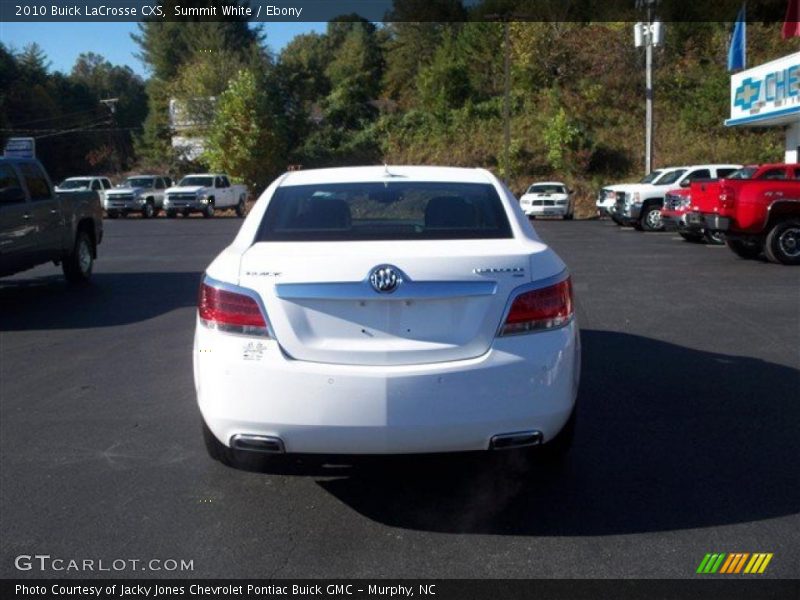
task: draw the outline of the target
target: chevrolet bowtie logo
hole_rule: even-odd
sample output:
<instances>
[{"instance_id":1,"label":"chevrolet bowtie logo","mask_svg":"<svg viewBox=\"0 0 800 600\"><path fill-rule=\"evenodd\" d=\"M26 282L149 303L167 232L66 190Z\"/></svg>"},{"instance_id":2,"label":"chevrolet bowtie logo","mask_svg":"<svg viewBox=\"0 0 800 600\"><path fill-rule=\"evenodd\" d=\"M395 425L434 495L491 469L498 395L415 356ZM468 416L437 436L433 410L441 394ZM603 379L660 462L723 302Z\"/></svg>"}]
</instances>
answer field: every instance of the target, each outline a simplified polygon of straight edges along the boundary
<instances>
[{"instance_id":1,"label":"chevrolet bowtie logo","mask_svg":"<svg viewBox=\"0 0 800 600\"><path fill-rule=\"evenodd\" d=\"M749 110L760 97L761 81L755 81L750 78L746 78L736 90L735 95L734 105L739 107L743 110Z\"/></svg>"}]
</instances>

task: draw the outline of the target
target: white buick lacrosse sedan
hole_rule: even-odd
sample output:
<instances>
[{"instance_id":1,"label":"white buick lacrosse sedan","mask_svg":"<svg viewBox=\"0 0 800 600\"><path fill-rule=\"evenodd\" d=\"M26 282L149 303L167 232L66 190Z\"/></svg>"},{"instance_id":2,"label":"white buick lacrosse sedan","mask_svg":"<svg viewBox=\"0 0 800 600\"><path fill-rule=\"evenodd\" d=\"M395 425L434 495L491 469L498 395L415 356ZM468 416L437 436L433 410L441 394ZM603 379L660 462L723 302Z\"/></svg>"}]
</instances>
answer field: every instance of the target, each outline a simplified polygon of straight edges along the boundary
<instances>
[{"instance_id":1,"label":"white buick lacrosse sedan","mask_svg":"<svg viewBox=\"0 0 800 600\"><path fill-rule=\"evenodd\" d=\"M194 379L210 456L234 467L271 454L397 454L497 450L529 446L541 456L561 457L571 443L580 368L580 344L569 273L560 258L538 238L511 192L488 171L456 168L387 166L295 171L279 177L259 198L234 241L208 267L200 287L194 350Z\"/></svg>"}]
</instances>

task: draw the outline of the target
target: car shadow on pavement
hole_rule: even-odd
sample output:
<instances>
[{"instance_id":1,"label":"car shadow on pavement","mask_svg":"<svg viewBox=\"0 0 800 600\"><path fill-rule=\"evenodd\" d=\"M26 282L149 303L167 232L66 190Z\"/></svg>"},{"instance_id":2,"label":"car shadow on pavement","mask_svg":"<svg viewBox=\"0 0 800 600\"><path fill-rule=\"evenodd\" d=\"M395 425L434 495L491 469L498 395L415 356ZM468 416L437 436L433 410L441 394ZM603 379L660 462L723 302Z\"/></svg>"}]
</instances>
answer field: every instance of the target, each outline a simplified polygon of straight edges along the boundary
<instances>
[{"instance_id":1,"label":"car shadow on pavement","mask_svg":"<svg viewBox=\"0 0 800 600\"><path fill-rule=\"evenodd\" d=\"M560 471L531 467L514 455L453 458L409 458L357 469L345 477L318 480L319 486L366 517L393 527L449 533L574 536L620 534L702 527L780 517L800 512L800 455L796 429L800 418L800 370L751 358L703 352L639 336L613 332L584 330L582 334L584 361L575 446Z\"/></svg>"},{"instance_id":2,"label":"car shadow on pavement","mask_svg":"<svg viewBox=\"0 0 800 600\"><path fill-rule=\"evenodd\" d=\"M8 280L0 284L0 331L14 331L56 329L85 329L134 323L159 316L175 309L195 305L202 272L160 272L132 273L94 273L91 282L85 285L69 285L58 275Z\"/></svg>"}]
</instances>

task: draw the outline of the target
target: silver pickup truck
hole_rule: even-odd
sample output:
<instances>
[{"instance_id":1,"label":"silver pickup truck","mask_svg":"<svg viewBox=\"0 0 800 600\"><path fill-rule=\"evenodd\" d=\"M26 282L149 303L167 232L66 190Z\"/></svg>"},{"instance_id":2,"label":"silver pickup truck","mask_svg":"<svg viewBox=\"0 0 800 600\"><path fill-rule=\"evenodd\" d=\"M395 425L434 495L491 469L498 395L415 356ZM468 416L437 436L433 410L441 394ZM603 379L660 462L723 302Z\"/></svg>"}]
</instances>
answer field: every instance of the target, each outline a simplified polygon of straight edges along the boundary
<instances>
[{"instance_id":1,"label":"silver pickup truck","mask_svg":"<svg viewBox=\"0 0 800 600\"><path fill-rule=\"evenodd\" d=\"M145 218L151 218L158 215L163 206L166 189L170 187L172 183L168 176L156 175L135 175L127 178L124 183L106 192L104 207L109 218L114 218L138 211Z\"/></svg>"},{"instance_id":2,"label":"silver pickup truck","mask_svg":"<svg viewBox=\"0 0 800 600\"><path fill-rule=\"evenodd\" d=\"M97 191L85 190L56 192L45 170L36 159L0 158L0 276L6 276L49 262L61 265L67 281L77 283L89 281L98 247L103 235L102 209Z\"/></svg>"}]
</instances>

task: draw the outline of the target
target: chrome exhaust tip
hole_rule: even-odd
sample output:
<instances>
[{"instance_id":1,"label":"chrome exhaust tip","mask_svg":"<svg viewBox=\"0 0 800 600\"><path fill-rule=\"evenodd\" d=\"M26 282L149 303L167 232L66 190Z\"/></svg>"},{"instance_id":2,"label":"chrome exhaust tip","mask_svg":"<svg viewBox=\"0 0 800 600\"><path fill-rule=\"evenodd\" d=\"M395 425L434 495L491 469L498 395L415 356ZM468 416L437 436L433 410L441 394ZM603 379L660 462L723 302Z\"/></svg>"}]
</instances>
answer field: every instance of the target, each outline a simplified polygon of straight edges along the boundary
<instances>
[{"instance_id":1,"label":"chrome exhaust tip","mask_svg":"<svg viewBox=\"0 0 800 600\"><path fill-rule=\"evenodd\" d=\"M231 437L230 445L232 449L238 450L276 454L284 454L285 450L283 442L280 438L268 436L245 434L236 434Z\"/></svg>"},{"instance_id":2,"label":"chrome exhaust tip","mask_svg":"<svg viewBox=\"0 0 800 600\"><path fill-rule=\"evenodd\" d=\"M489 448L491 450L499 450L540 445L543 439L543 433L537 430L525 431L501 434L496 435L491 438Z\"/></svg>"}]
</instances>

